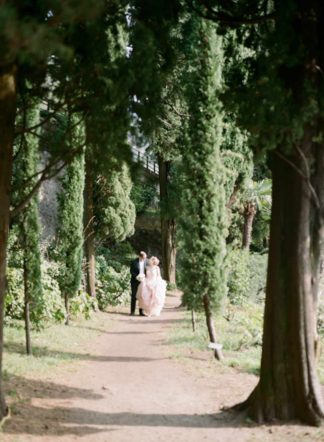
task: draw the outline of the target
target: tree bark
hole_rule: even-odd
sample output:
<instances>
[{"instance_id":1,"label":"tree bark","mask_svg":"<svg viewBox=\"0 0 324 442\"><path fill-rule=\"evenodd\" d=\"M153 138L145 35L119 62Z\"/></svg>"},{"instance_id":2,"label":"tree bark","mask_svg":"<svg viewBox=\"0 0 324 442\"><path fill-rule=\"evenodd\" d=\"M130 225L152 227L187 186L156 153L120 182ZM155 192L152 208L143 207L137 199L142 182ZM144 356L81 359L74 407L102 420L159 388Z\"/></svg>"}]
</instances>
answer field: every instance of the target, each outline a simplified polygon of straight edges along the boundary
<instances>
[{"instance_id":1,"label":"tree bark","mask_svg":"<svg viewBox=\"0 0 324 442\"><path fill-rule=\"evenodd\" d=\"M92 297L96 297L96 293L95 254L95 245L94 241L95 237L95 234L93 226L94 216L93 187L93 177L91 165L89 163L86 159L85 189L84 202L84 227L85 241L84 248L85 246L86 268L86 281L87 293Z\"/></svg>"},{"instance_id":2,"label":"tree bark","mask_svg":"<svg viewBox=\"0 0 324 442\"><path fill-rule=\"evenodd\" d=\"M26 351L27 355L31 355L32 353L31 339L30 330L30 297L29 278L30 280L28 269L28 264L26 261L26 254L24 257L23 275L24 283L24 313L25 331L25 335ZM24 232L24 241L26 244L26 239L25 237L26 233ZM24 249L26 246L24 244ZM22 228L25 229L25 227Z\"/></svg>"},{"instance_id":3,"label":"tree bark","mask_svg":"<svg viewBox=\"0 0 324 442\"><path fill-rule=\"evenodd\" d=\"M217 344L216 338L216 334L212 315L212 311L210 307L210 301L208 295L204 295L203 300L204 307L206 320L207 327L209 335L210 341L213 344ZM223 359L223 356L222 352L220 348L215 348L214 350L214 354L215 358L219 361Z\"/></svg>"},{"instance_id":4,"label":"tree bark","mask_svg":"<svg viewBox=\"0 0 324 442\"><path fill-rule=\"evenodd\" d=\"M242 244L242 248L249 251L252 240L252 233L253 223L256 213L256 209L255 204L251 203L248 203L244 210L244 224L243 229Z\"/></svg>"},{"instance_id":5,"label":"tree bark","mask_svg":"<svg viewBox=\"0 0 324 442\"><path fill-rule=\"evenodd\" d=\"M170 172L171 161L164 161L160 154L158 158L159 166L159 182L160 192L161 214L161 231L162 253L163 278L171 284L176 285L176 226L175 219L169 215L169 194Z\"/></svg>"},{"instance_id":6,"label":"tree bark","mask_svg":"<svg viewBox=\"0 0 324 442\"><path fill-rule=\"evenodd\" d=\"M12 65L4 68L0 68L0 157L0 252L0 421L7 413L2 382L2 364L3 342L3 331L4 305L6 285L6 270L7 248L8 237L10 217L10 189L12 173L13 150L14 128L16 109L16 97L17 93L16 86L16 66Z\"/></svg>"},{"instance_id":7,"label":"tree bark","mask_svg":"<svg viewBox=\"0 0 324 442\"><path fill-rule=\"evenodd\" d=\"M192 309L191 311L191 315L192 329L193 332L196 332L196 315L194 310Z\"/></svg>"},{"instance_id":8,"label":"tree bark","mask_svg":"<svg viewBox=\"0 0 324 442\"><path fill-rule=\"evenodd\" d=\"M66 293L64 296L64 301L66 312L66 314L65 325L69 325L70 316L69 301L69 297Z\"/></svg>"},{"instance_id":9,"label":"tree bark","mask_svg":"<svg viewBox=\"0 0 324 442\"><path fill-rule=\"evenodd\" d=\"M296 150L286 158L281 152L273 157L272 171L273 175L273 199L267 284L261 368L259 383L246 402L242 406L252 418L260 422L276 419L284 420L299 419L311 425L318 425L324 416L324 408L316 368L315 347L314 343L316 326L315 313L317 300L321 243L323 238L324 188L324 147L312 143L313 133L306 133L304 140Z\"/></svg>"}]
</instances>

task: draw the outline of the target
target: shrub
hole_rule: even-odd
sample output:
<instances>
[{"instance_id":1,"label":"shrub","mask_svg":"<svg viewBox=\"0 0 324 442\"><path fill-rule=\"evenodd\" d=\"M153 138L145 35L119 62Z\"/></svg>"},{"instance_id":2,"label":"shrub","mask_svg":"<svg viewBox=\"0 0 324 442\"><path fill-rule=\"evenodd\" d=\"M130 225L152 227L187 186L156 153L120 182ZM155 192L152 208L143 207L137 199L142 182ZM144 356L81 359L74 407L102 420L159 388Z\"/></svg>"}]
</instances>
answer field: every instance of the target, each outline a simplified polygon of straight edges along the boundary
<instances>
[{"instance_id":1,"label":"shrub","mask_svg":"<svg viewBox=\"0 0 324 442\"><path fill-rule=\"evenodd\" d=\"M98 300L92 297L82 290L80 290L77 295L70 300L70 313L72 317L77 317L82 314L86 319L90 319L92 312L98 308Z\"/></svg>"},{"instance_id":2,"label":"shrub","mask_svg":"<svg viewBox=\"0 0 324 442\"><path fill-rule=\"evenodd\" d=\"M123 266L129 267L131 261L137 253L133 249L131 245L127 241L116 244L110 245L110 247L100 247L97 252L97 256L102 256L110 266L112 266L115 270L119 272Z\"/></svg>"},{"instance_id":3,"label":"shrub","mask_svg":"<svg viewBox=\"0 0 324 442\"><path fill-rule=\"evenodd\" d=\"M266 283L267 261L267 255L255 254L257 253L251 254L245 250L237 249L229 252L226 259L226 263L228 275L228 296L231 304L241 305L247 298L254 301L259 301L264 298Z\"/></svg>"},{"instance_id":4,"label":"shrub","mask_svg":"<svg viewBox=\"0 0 324 442\"><path fill-rule=\"evenodd\" d=\"M38 329L44 327L47 321L63 322L66 314L63 298L61 296L57 279L57 275L60 271L60 266L57 262L43 260L42 267L43 305L41 310L42 314L34 325ZM15 319L19 320L23 319L24 309L24 299L23 272L21 268L8 267L7 276L8 274L8 288L5 300L5 318L6 324L10 325ZM87 320L90 316L91 312L97 308L97 301L84 292L80 290L74 298L70 302L70 308L72 317L76 317L82 314Z\"/></svg>"},{"instance_id":5,"label":"shrub","mask_svg":"<svg viewBox=\"0 0 324 442\"><path fill-rule=\"evenodd\" d=\"M226 258L226 265L228 276L228 296L231 304L242 304L245 299L249 297L251 285L250 278L249 255L248 251L237 249L239 250L231 250L228 254Z\"/></svg>"},{"instance_id":6,"label":"shrub","mask_svg":"<svg viewBox=\"0 0 324 442\"><path fill-rule=\"evenodd\" d=\"M119 305L124 303L128 300L130 292L130 278L129 267L121 264L115 265L115 269L111 264L111 262L106 260L104 256L101 255L97 257L96 264L97 288L97 295L98 305L101 310L104 310L109 305ZM117 266L119 270L115 270Z\"/></svg>"},{"instance_id":7,"label":"shrub","mask_svg":"<svg viewBox=\"0 0 324 442\"><path fill-rule=\"evenodd\" d=\"M45 306L45 319L60 322L64 321L65 317L65 309L64 302L61 296L57 276L60 270L59 264L55 262L51 261L46 261L44 260L42 265L43 289L43 294Z\"/></svg>"},{"instance_id":8,"label":"shrub","mask_svg":"<svg viewBox=\"0 0 324 442\"><path fill-rule=\"evenodd\" d=\"M22 319L24 312L24 299L23 276L23 272L21 268L7 267L7 290L5 300L5 323L10 324L13 319Z\"/></svg>"},{"instance_id":9,"label":"shrub","mask_svg":"<svg viewBox=\"0 0 324 442\"><path fill-rule=\"evenodd\" d=\"M131 192L131 199L135 205L136 211L139 214L145 212L146 209L155 205L155 201L158 200L158 195L157 186L153 183L139 183L133 185Z\"/></svg>"},{"instance_id":10,"label":"shrub","mask_svg":"<svg viewBox=\"0 0 324 442\"><path fill-rule=\"evenodd\" d=\"M252 347L261 346L262 344L263 306L250 302L246 302L243 307L239 306L229 305L227 311L226 317L227 323L224 335L224 348L227 350L238 351Z\"/></svg>"},{"instance_id":11,"label":"shrub","mask_svg":"<svg viewBox=\"0 0 324 442\"><path fill-rule=\"evenodd\" d=\"M266 284L267 270L268 258L268 254L263 254L251 253L249 257L250 281L250 298L255 301L264 300L265 296Z\"/></svg>"}]
</instances>

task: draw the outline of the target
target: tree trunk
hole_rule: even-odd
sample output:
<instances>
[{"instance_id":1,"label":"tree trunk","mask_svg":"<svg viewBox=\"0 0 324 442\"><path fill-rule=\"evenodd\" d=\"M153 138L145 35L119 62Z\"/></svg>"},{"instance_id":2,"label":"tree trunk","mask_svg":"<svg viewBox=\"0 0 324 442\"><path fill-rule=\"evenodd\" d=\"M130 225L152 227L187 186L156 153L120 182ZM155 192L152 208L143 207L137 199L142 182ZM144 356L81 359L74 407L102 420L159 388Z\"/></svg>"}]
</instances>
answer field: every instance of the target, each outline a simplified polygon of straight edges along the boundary
<instances>
[{"instance_id":1,"label":"tree trunk","mask_svg":"<svg viewBox=\"0 0 324 442\"><path fill-rule=\"evenodd\" d=\"M30 356L32 353L31 341L30 330L30 298L29 277L28 264L26 261L26 253L24 259L23 275L24 283L24 313L25 331L26 353ZM24 239L24 250L26 246L26 240L25 235L27 234L23 231Z\"/></svg>"},{"instance_id":2,"label":"tree trunk","mask_svg":"<svg viewBox=\"0 0 324 442\"><path fill-rule=\"evenodd\" d=\"M158 158L159 166L159 183L160 191L161 213L161 229L162 251L163 278L171 284L176 285L176 244L175 240L176 236L176 226L175 219L169 215L169 193L170 171L171 161L164 161L160 155Z\"/></svg>"},{"instance_id":3,"label":"tree trunk","mask_svg":"<svg viewBox=\"0 0 324 442\"><path fill-rule=\"evenodd\" d=\"M176 285L176 254L175 237L176 227L174 219L161 219L162 250L162 255L163 273L164 279L173 285Z\"/></svg>"},{"instance_id":4,"label":"tree trunk","mask_svg":"<svg viewBox=\"0 0 324 442\"><path fill-rule=\"evenodd\" d=\"M93 176L91 166L87 160L86 161L85 188L84 203L84 224L85 246L86 268L86 281L87 293L92 297L96 297L96 286L95 263L95 243L94 245L95 233L93 228L94 214L93 191Z\"/></svg>"},{"instance_id":5,"label":"tree trunk","mask_svg":"<svg viewBox=\"0 0 324 442\"><path fill-rule=\"evenodd\" d=\"M269 257L260 381L246 402L242 406L252 418L260 422L276 419L284 420L299 419L309 424L319 424L324 415L324 411L319 382L317 378L314 342L316 325L315 314L317 299L320 257L320 250L323 232L324 190L324 147L312 144L312 134L306 134L303 143L285 160L280 152L273 157L272 171L273 175L273 202L271 224Z\"/></svg>"},{"instance_id":6,"label":"tree trunk","mask_svg":"<svg viewBox=\"0 0 324 442\"><path fill-rule=\"evenodd\" d=\"M221 349L222 348L218 348L216 338L214 323L210 306L210 301L208 295L204 295L203 300L204 307L206 320L207 327L211 344L215 344L214 353L214 355L217 360L221 360L223 359L223 355Z\"/></svg>"},{"instance_id":7,"label":"tree trunk","mask_svg":"<svg viewBox=\"0 0 324 442\"><path fill-rule=\"evenodd\" d=\"M194 310L192 309L191 311L191 315L192 329L193 332L196 332L196 315Z\"/></svg>"},{"instance_id":8,"label":"tree trunk","mask_svg":"<svg viewBox=\"0 0 324 442\"><path fill-rule=\"evenodd\" d=\"M251 203L248 203L244 211L244 224L243 228L242 247L244 249L249 250L252 240L252 231L253 223L256 213L256 209L255 204Z\"/></svg>"},{"instance_id":9,"label":"tree trunk","mask_svg":"<svg viewBox=\"0 0 324 442\"><path fill-rule=\"evenodd\" d=\"M0 160L0 256L0 421L7 413L7 408L5 403L4 394L2 383L2 366L3 336L4 303L6 286L6 270L7 248L8 237L10 217L10 188L12 173L14 127L16 108L16 69L14 65L6 68L0 68Z\"/></svg>"},{"instance_id":10,"label":"tree trunk","mask_svg":"<svg viewBox=\"0 0 324 442\"><path fill-rule=\"evenodd\" d=\"M66 293L64 296L64 301L66 312L66 314L65 325L69 325L70 316L69 301L69 297Z\"/></svg>"}]
</instances>

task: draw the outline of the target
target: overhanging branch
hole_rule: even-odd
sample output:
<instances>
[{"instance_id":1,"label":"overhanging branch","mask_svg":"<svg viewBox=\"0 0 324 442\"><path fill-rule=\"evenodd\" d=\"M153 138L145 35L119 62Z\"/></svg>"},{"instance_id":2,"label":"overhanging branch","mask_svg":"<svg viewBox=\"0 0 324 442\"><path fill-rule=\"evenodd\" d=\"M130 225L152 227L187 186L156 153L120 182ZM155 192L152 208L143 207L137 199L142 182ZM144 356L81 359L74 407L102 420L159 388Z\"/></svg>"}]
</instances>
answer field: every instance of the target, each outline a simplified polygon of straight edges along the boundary
<instances>
[{"instance_id":1,"label":"overhanging branch","mask_svg":"<svg viewBox=\"0 0 324 442\"><path fill-rule=\"evenodd\" d=\"M64 156L58 159L56 159L54 163L51 163L44 168L39 179L35 183L29 192L15 207L11 209L10 214L10 218L13 219L22 212L39 189L42 183L47 180L51 179L58 175L64 167L71 163L75 156L81 153L86 145L86 143L81 144L78 148L70 151ZM58 167L54 168L55 164Z\"/></svg>"},{"instance_id":2,"label":"overhanging branch","mask_svg":"<svg viewBox=\"0 0 324 442\"><path fill-rule=\"evenodd\" d=\"M272 13L251 17L237 16L232 16L232 15L214 10L208 2L203 0L198 0L201 5L202 9L201 9L194 4L194 0L185 0L188 7L198 14L202 18L212 21L225 25L231 26L240 25L251 25L260 24L267 21L271 20L275 20L276 16L274 12Z\"/></svg>"}]
</instances>

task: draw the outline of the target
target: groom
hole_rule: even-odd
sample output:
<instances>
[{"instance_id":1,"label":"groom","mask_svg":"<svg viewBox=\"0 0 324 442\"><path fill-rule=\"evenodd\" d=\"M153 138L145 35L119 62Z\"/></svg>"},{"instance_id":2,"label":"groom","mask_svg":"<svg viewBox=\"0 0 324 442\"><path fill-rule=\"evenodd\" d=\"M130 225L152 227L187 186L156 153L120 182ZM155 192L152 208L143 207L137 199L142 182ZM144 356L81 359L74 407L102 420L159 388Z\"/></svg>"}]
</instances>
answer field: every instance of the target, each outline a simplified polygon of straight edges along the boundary
<instances>
[{"instance_id":1,"label":"groom","mask_svg":"<svg viewBox=\"0 0 324 442\"><path fill-rule=\"evenodd\" d=\"M144 274L146 273L147 257L146 253L143 251L141 251L136 259L131 262L130 270L131 274L131 315L135 315L136 303L136 293L140 282L136 279L139 274ZM139 313L141 316L145 316L142 310L143 309L139 309Z\"/></svg>"}]
</instances>

